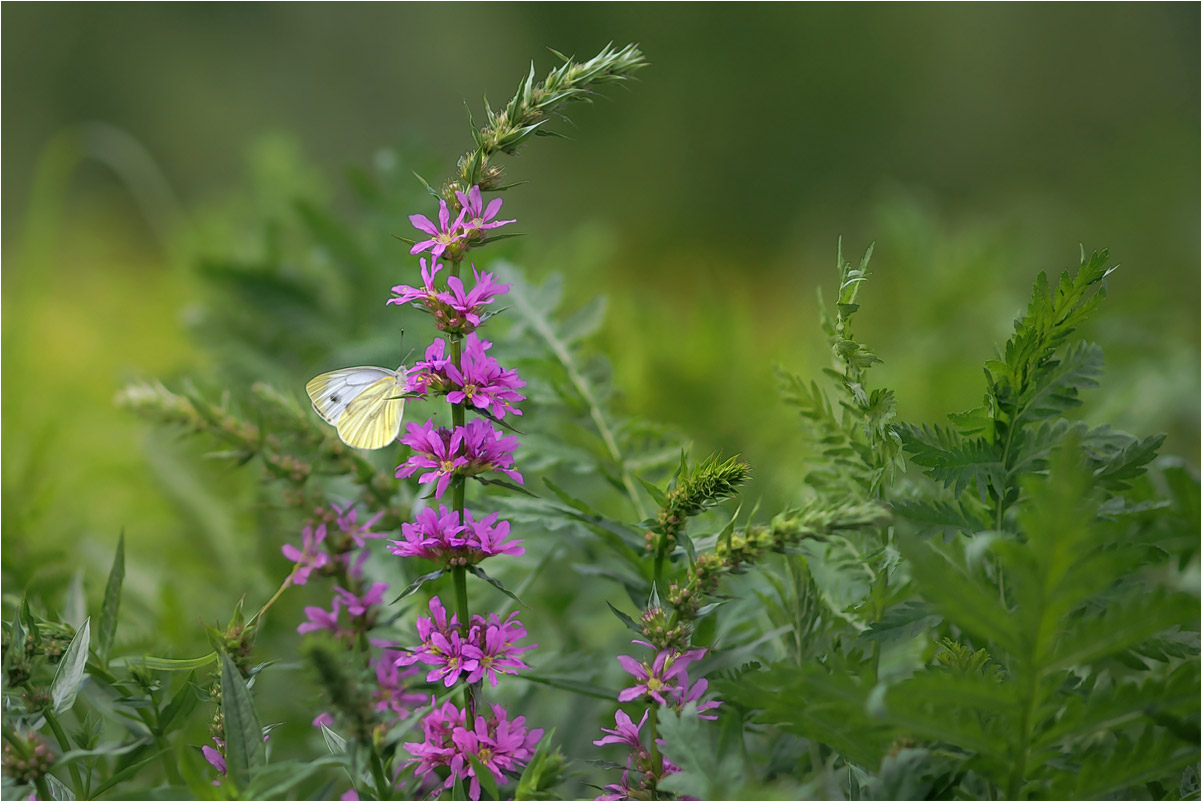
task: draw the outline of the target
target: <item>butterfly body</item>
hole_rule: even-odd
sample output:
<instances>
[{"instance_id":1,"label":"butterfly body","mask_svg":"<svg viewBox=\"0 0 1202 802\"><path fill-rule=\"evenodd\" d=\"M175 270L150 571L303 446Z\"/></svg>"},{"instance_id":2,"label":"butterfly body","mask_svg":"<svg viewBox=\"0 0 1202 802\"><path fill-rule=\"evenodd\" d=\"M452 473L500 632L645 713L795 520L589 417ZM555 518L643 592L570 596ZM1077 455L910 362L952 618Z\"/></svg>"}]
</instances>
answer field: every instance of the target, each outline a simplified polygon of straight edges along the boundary
<instances>
[{"instance_id":1,"label":"butterfly body","mask_svg":"<svg viewBox=\"0 0 1202 802\"><path fill-rule=\"evenodd\" d=\"M391 370L377 367L363 366L342 369L319 375L307 383L306 390L318 415L336 428L343 442L355 448L379 449L395 441L400 431L404 406L405 375L403 369Z\"/></svg>"}]
</instances>

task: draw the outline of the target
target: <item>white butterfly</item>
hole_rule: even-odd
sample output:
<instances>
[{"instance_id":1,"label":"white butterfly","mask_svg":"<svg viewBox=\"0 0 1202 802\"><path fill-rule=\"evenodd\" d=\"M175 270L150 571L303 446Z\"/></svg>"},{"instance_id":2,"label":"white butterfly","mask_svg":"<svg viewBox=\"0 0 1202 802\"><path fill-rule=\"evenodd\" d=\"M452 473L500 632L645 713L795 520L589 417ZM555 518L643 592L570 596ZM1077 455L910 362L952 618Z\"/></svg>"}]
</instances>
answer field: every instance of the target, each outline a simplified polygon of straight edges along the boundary
<instances>
[{"instance_id":1,"label":"white butterfly","mask_svg":"<svg viewBox=\"0 0 1202 802\"><path fill-rule=\"evenodd\" d=\"M315 410L325 421L335 426L342 441L352 447L364 449L379 449L397 440L402 420L404 407L403 393L406 385L403 367L396 370L365 366L346 368L319 375L308 382L306 388Z\"/></svg>"}]
</instances>

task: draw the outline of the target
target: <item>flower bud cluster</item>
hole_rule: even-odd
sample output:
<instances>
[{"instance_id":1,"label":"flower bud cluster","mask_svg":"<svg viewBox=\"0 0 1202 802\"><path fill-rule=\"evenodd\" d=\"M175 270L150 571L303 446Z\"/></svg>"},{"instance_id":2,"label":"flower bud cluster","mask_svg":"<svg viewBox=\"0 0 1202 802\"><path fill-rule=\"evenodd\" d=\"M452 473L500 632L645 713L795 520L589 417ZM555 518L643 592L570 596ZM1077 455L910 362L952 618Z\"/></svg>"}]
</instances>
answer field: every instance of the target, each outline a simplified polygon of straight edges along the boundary
<instances>
[{"instance_id":1,"label":"flower bud cluster","mask_svg":"<svg viewBox=\"0 0 1202 802\"><path fill-rule=\"evenodd\" d=\"M5 774L19 784L32 784L48 773L56 758L44 741L36 734L30 734L26 736L15 735L5 743L2 760Z\"/></svg>"}]
</instances>

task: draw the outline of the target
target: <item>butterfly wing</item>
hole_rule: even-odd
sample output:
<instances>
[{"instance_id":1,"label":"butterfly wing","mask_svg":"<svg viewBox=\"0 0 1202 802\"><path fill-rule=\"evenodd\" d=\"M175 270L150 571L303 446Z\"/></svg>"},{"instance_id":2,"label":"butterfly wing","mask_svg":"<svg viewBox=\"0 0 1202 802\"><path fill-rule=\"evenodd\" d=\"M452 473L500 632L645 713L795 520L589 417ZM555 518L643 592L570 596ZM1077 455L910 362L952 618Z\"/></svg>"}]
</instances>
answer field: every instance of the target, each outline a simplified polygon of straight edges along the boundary
<instances>
[{"instance_id":1,"label":"butterfly wing","mask_svg":"<svg viewBox=\"0 0 1202 802\"><path fill-rule=\"evenodd\" d=\"M339 436L349 446L364 449L379 449L395 441L399 433L403 415L404 399L399 397L404 390L404 382L394 373L377 380L358 393L348 404L336 423Z\"/></svg>"},{"instance_id":2,"label":"butterfly wing","mask_svg":"<svg viewBox=\"0 0 1202 802\"><path fill-rule=\"evenodd\" d=\"M397 373L383 368L373 367L351 367L322 374L307 382L306 389L315 410L325 421L336 426L349 405L360 393L373 384L385 378L397 379Z\"/></svg>"}]
</instances>

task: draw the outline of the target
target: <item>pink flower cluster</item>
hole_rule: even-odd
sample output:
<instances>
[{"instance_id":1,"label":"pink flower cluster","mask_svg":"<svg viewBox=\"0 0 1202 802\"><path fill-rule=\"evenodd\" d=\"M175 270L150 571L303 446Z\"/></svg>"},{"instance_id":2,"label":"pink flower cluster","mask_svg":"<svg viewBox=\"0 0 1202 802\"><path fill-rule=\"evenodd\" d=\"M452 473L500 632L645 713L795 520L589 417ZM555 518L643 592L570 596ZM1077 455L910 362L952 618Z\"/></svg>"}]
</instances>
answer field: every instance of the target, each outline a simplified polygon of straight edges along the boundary
<instances>
[{"instance_id":1,"label":"pink flower cluster","mask_svg":"<svg viewBox=\"0 0 1202 802\"><path fill-rule=\"evenodd\" d=\"M481 272L472 265L474 284L469 291L458 276L449 276L446 281L446 290L439 290L435 284L437 274L446 266L433 260L429 264L424 257L421 261L422 286L398 285L391 288L396 297L387 300L389 304L401 304L412 303L432 315L437 329L452 334L467 334L479 327L488 317L486 306L498 296L507 292L510 285L497 283L494 273Z\"/></svg>"},{"instance_id":2,"label":"pink flower cluster","mask_svg":"<svg viewBox=\"0 0 1202 802\"><path fill-rule=\"evenodd\" d=\"M722 703L714 701L700 702L700 698L708 688L708 680L700 679L690 688L687 668L689 664L702 658L706 653L706 649L696 649L685 652L670 650L659 650L651 664L625 655L619 655L618 660L624 669L636 678L636 684L621 691L618 696L618 702L624 702L645 699L677 709L691 702L698 702L698 712L717 708ZM635 639L634 643L651 648L652 644ZM713 720L718 716L702 714L701 718Z\"/></svg>"},{"instance_id":3,"label":"pink flower cluster","mask_svg":"<svg viewBox=\"0 0 1202 802\"><path fill-rule=\"evenodd\" d=\"M383 513L378 513L362 524L357 524L357 511L353 503L344 507L332 503L330 511L320 510L326 518L316 525L311 522L302 529L302 546L299 550L292 544L286 544L280 548L284 556L296 564L292 576L292 584L305 585L312 573L331 573L336 560L341 562L351 576L357 579L361 573L361 566L369 555L363 550L356 559L352 553L354 549L365 549L367 540L386 537L386 533L370 531ZM337 527L336 532L330 533L330 522Z\"/></svg>"},{"instance_id":4,"label":"pink flower cluster","mask_svg":"<svg viewBox=\"0 0 1202 802\"><path fill-rule=\"evenodd\" d=\"M415 453L396 470L396 478L406 478L421 470L426 471L419 478L419 484L435 483L435 498L441 498L446 491L453 477L470 477L491 471L502 473L520 484L525 483L522 477L514 468L512 454L519 444L516 437L507 437L486 420L475 418L462 427L450 429L435 426L432 419L423 424L409 423L400 442L413 448Z\"/></svg>"},{"instance_id":5,"label":"pink flower cluster","mask_svg":"<svg viewBox=\"0 0 1202 802\"><path fill-rule=\"evenodd\" d=\"M416 774L440 792L465 779L469 780L469 797L478 800L482 789L471 759L486 767L498 784L506 781L506 773L516 771L532 757L535 748L543 733L541 729L527 730L523 716L509 720L506 711L499 705L491 704L491 715L477 714L472 729L467 728L465 713L449 701L438 707L431 699L432 710L422 721L424 741L404 743L404 748L414 757L405 765L416 766ZM447 776L440 783L438 769L447 770Z\"/></svg>"},{"instance_id":6,"label":"pink flower cluster","mask_svg":"<svg viewBox=\"0 0 1202 802\"><path fill-rule=\"evenodd\" d=\"M661 756L659 770L653 771L653 758L651 752L642 743L641 730L651 712L648 707L639 723L635 725L629 715L620 709L615 713L615 729L601 728L606 737L593 741L594 745L621 744L630 749L620 783L607 785L604 790L610 792L597 797L598 800L617 800L646 797L653 784L663 777L679 772L680 768ZM637 779L635 783L631 785L631 772L633 768ZM659 746L664 744L663 739L656 739Z\"/></svg>"},{"instance_id":7,"label":"pink flower cluster","mask_svg":"<svg viewBox=\"0 0 1202 802\"><path fill-rule=\"evenodd\" d=\"M450 221L449 210L445 200L441 200L437 226L424 215L416 214L409 217L411 224L431 238L413 244L410 254L418 254L428 249L436 259L451 249L453 256L460 255L466 246L482 239L485 231L497 228L516 221L512 220L496 220L503 202L500 198L493 199L485 209L483 205L481 189L474 185L466 194L460 191L455 192L461 210L454 222Z\"/></svg>"},{"instance_id":8,"label":"pink flower cluster","mask_svg":"<svg viewBox=\"0 0 1202 802\"><path fill-rule=\"evenodd\" d=\"M415 522L402 524L403 540L390 540L389 550L397 556L419 557L451 566L475 564L488 557L503 554L519 556L525 553L520 540L507 540L511 524L505 521L497 522L498 514L493 512L477 522L470 510L464 510L464 523L460 525L458 514L441 504L436 512L431 506L421 510L415 515Z\"/></svg>"},{"instance_id":9,"label":"pink flower cluster","mask_svg":"<svg viewBox=\"0 0 1202 802\"><path fill-rule=\"evenodd\" d=\"M487 340L482 340L473 332L465 337L460 367L453 364L446 354L445 341L441 339L435 340L427 349L424 360L417 362L411 370L408 391L416 395L425 395L430 392L446 394L447 402L454 404L468 404L477 409L483 409L499 420L509 413L521 415L522 411L513 405L526 399L517 389L526 386L515 369L502 369L497 360L484 353L493 345Z\"/></svg>"},{"instance_id":10,"label":"pink flower cluster","mask_svg":"<svg viewBox=\"0 0 1202 802\"><path fill-rule=\"evenodd\" d=\"M527 636L526 630L517 619L517 612L512 613L503 620L494 613L487 616L473 615L465 635L454 613L449 618L439 599L435 596L429 603L431 617L418 617L417 630L422 642L419 647L398 657L395 663L399 666L408 666L420 662L432 667L425 678L427 682L442 682L447 688L462 680L472 685L487 677L493 686L497 686L497 673L513 673L530 667L521 659L521 654L538 645L516 646L516 642Z\"/></svg>"}]
</instances>

